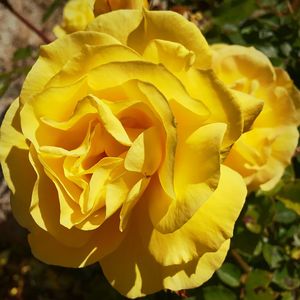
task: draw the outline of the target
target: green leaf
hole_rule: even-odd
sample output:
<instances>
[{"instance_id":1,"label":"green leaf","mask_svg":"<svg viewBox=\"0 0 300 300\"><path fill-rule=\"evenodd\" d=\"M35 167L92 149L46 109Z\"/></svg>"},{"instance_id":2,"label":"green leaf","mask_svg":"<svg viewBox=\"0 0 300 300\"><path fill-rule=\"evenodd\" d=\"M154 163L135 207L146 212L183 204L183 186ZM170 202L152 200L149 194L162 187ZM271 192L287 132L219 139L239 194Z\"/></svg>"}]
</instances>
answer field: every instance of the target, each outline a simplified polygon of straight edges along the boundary
<instances>
[{"instance_id":1,"label":"green leaf","mask_svg":"<svg viewBox=\"0 0 300 300\"><path fill-rule=\"evenodd\" d=\"M237 298L235 294L230 290L222 286L208 286L210 287L205 287L203 290L204 296L204 300L237 300Z\"/></svg>"},{"instance_id":2,"label":"green leaf","mask_svg":"<svg viewBox=\"0 0 300 300\"><path fill-rule=\"evenodd\" d=\"M273 58L278 57L278 51L273 45L269 44L265 44L263 45L256 45L256 48L261 51L267 56L270 58Z\"/></svg>"},{"instance_id":3,"label":"green leaf","mask_svg":"<svg viewBox=\"0 0 300 300\"><path fill-rule=\"evenodd\" d=\"M23 60L31 56L32 54L32 49L33 51L32 47L29 46L24 48L19 48L15 51L13 59L16 60Z\"/></svg>"},{"instance_id":4,"label":"green leaf","mask_svg":"<svg viewBox=\"0 0 300 300\"><path fill-rule=\"evenodd\" d=\"M246 44L245 41L242 36L240 32L238 30L237 32L233 32L227 35L228 38L232 44L244 45Z\"/></svg>"},{"instance_id":5,"label":"green leaf","mask_svg":"<svg viewBox=\"0 0 300 300\"><path fill-rule=\"evenodd\" d=\"M274 36L273 32L269 30L265 29L263 29L259 31L259 38L263 40L268 39Z\"/></svg>"},{"instance_id":6,"label":"green leaf","mask_svg":"<svg viewBox=\"0 0 300 300\"><path fill-rule=\"evenodd\" d=\"M256 234L250 232L243 227L242 226L238 226L236 232L233 236L232 243L232 247L239 250L242 254L251 257L254 255L254 252L259 242L260 238L260 236Z\"/></svg>"},{"instance_id":7,"label":"green leaf","mask_svg":"<svg viewBox=\"0 0 300 300\"><path fill-rule=\"evenodd\" d=\"M300 236L300 227L298 224L294 224L288 228L283 227L283 226L279 228L278 233L278 242L282 245L284 246L293 243L293 245L297 247L300 246L300 241L298 241Z\"/></svg>"},{"instance_id":8,"label":"green leaf","mask_svg":"<svg viewBox=\"0 0 300 300\"><path fill-rule=\"evenodd\" d=\"M300 247L300 234L299 232L300 228L298 225L298 232L293 235L293 245L297 247Z\"/></svg>"},{"instance_id":9,"label":"green leaf","mask_svg":"<svg viewBox=\"0 0 300 300\"><path fill-rule=\"evenodd\" d=\"M236 0L233 0L229 1L224 1L222 5L220 5L218 9L215 10L215 15L217 16L213 19L217 24L222 25L226 23L236 24L248 18L255 10L257 8L255 0L242 0L244 1Z\"/></svg>"},{"instance_id":10,"label":"green leaf","mask_svg":"<svg viewBox=\"0 0 300 300\"><path fill-rule=\"evenodd\" d=\"M292 50L292 47L289 43L285 42L284 43L280 45L280 48L281 52L285 55L283 56L289 57Z\"/></svg>"},{"instance_id":11,"label":"green leaf","mask_svg":"<svg viewBox=\"0 0 300 300\"><path fill-rule=\"evenodd\" d=\"M251 26L246 26L240 29L240 30L243 35L251 34L253 31L253 27Z\"/></svg>"},{"instance_id":12,"label":"green leaf","mask_svg":"<svg viewBox=\"0 0 300 300\"><path fill-rule=\"evenodd\" d=\"M243 219L246 227L250 232L255 233L257 234L261 232L262 228L262 227L258 222L259 217L260 215L258 206L253 204L249 204L245 215Z\"/></svg>"},{"instance_id":13,"label":"green leaf","mask_svg":"<svg viewBox=\"0 0 300 300\"><path fill-rule=\"evenodd\" d=\"M278 285L280 287L287 290L292 290L296 288L300 287L300 280L299 275L294 265L289 266L285 265L282 269L277 269L274 273L273 279L272 281Z\"/></svg>"},{"instance_id":14,"label":"green leaf","mask_svg":"<svg viewBox=\"0 0 300 300\"><path fill-rule=\"evenodd\" d=\"M269 244L264 244L263 247L263 254L264 258L270 267L271 268L275 268L279 267L281 262L284 260L283 253L282 249L278 246L274 246Z\"/></svg>"},{"instance_id":15,"label":"green leaf","mask_svg":"<svg viewBox=\"0 0 300 300\"><path fill-rule=\"evenodd\" d=\"M253 254L254 256L258 256L262 253L263 243L260 239L254 250Z\"/></svg>"},{"instance_id":16,"label":"green leaf","mask_svg":"<svg viewBox=\"0 0 300 300\"><path fill-rule=\"evenodd\" d=\"M246 212L243 217L243 221L246 227L250 232L258 234L262 232L265 227L272 222L275 211L274 203L270 198L262 196L260 197L255 197L253 196L248 198L250 202L247 207Z\"/></svg>"},{"instance_id":17,"label":"green leaf","mask_svg":"<svg viewBox=\"0 0 300 300\"><path fill-rule=\"evenodd\" d=\"M275 206L276 210L275 216L274 217L274 221L280 223L285 224L289 224L294 222L297 218L297 214L293 211L287 208L286 207L282 202L277 202Z\"/></svg>"},{"instance_id":18,"label":"green leaf","mask_svg":"<svg viewBox=\"0 0 300 300\"><path fill-rule=\"evenodd\" d=\"M290 292L284 292L282 293L281 294L281 300L293 300L295 299L293 294Z\"/></svg>"},{"instance_id":19,"label":"green leaf","mask_svg":"<svg viewBox=\"0 0 300 300\"><path fill-rule=\"evenodd\" d=\"M277 1L275 0L260 0L259 2L262 7L268 7L272 8L271 7L276 5L277 3Z\"/></svg>"},{"instance_id":20,"label":"green leaf","mask_svg":"<svg viewBox=\"0 0 300 300\"><path fill-rule=\"evenodd\" d=\"M240 270L236 265L229 263L224 263L223 265L217 272L218 277L225 283L231 287L238 287L240 284L241 271Z\"/></svg>"},{"instance_id":21,"label":"green leaf","mask_svg":"<svg viewBox=\"0 0 300 300\"><path fill-rule=\"evenodd\" d=\"M277 197L281 202L285 204L286 207L294 211L299 215L300 215L300 196L299 198L300 192L300 179L297 179L293 181L295 182L286 183L284 187L282 188Z\"/></svg>"},{"instance_id":22,"label":"green leaf","mask_svg":"<svg viewBox=\"0 0 300 300\"><path fill-rule=\"evenodd\" d=\"M247 279L245 290L246 293L245 300L271 300L275 299L273 291L269 288L269 285L272 279L272 274L268 272L263 270L255 269L249 275Z\"/></svg>"},{"instance_id":23,"label":"green leaf","mask_svg":"<svg viewBox=\"0 0 300 300\"><path fill-rule=\"evenodd\" d=\"M272 277L271 273L267 272L268 271L258 269L254 269L249 275L246 284L246 289L250 289L250 290L254 289L258 287L268 287L272 279Z\"/></svg>"}]
</instances>

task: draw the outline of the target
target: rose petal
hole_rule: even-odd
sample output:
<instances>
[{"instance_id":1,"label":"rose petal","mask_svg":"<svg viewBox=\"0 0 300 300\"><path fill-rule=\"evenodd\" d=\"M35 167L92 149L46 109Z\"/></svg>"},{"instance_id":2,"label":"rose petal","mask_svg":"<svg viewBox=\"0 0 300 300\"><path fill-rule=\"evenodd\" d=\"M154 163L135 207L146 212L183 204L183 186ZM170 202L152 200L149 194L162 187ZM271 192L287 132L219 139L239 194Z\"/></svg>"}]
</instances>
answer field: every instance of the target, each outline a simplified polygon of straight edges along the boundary
<instances>
[{"instance_id":1,"label":"rose petal","mask_svg":"<svg viewBox=\"0 0 300 300\"><path fill-rule=\"evenodd\" d=\"M207 252L211 252L215 251L228 239L232 237L234 224L238 215L242 208L247 192L241 176L237 173L222 165L221 171L221 175L219 184L216 190L184 225L172 233L164 234L155 229L151 234L150 242L146 238L144 241L148 246L150 252L161 265L169 266L186 263L201 256ZM147 231L142 223L141 230ZM230 184L234 181L234 187Z\"/></svg>"},{"instance_id":2,"label":"rose petal","mask_svg":"<svg viewBox=\"0 0 300 300\"><path fill-rule=\"evenodd\" d=\"M120 44L117 40L107 34L103 34L96 32L77 32L73 34L64 36L63 38L55 40L55 41L47 45L41 47L39 58L28 74L22 88L20 99L22 103L28 102L32 98L42 91L50 79L58 73L68 61L71 58L79 55L82 49L82 45L103 45L101 46L116 44Z\"/></svg>"},{"instance_id":3,"label":"rose petal","mask_svg":"<svg viewBox=\"0 0 300 300\"><path fill-rule=\"evenodd\" d=\"M128 146L132 144L132 142L129 138L123 126L116 116L114 115L108 105L105 104L105 102L92 95L89 95L88 97L96 108L97 108L100 120L104 127L107 131L110 134L120 143L124 145Z\"/></svg>"},{"instance_id":4,"label":"rose petal","mask_svg":"<svg viewBox=\"0 0 300 300\"><path fill-rule=\"evenodd\" d=\"M204 69L210 67L211 61L211 53L207 43L199 30L191 23L185 21L182 17L175 13L170 11L162 11L158 12L145 10L141 11L135 10L137 11L118 11L102 15L95 19L88 27L89 30L108 33L120 41L122 44L127 45L141 53L143 53L145 48L152 39L160 39L182 44L186 48L196 54L195 66ZM173 29L177 27L177 31Z\"/></svg>"},{"instance_id":5,"label":"rose petal","mask_svg":"<svg viewBox=\"0 0 300 300\"><path fill-rule=\"evenodd\" d=\"M220 148L226 127L226 124L216 123L201 127L191 135L184 141L179 142L175 160L175 184L176 199L171 200L163 192L158 184L148 189L148 193L144 196L149 198L149 211L151 219L156 229L163 233L171 233L178 229L188 221L208 198L212 194L218 183L220 162Z\"/></svg>"},{"instance_id":6,"label":"rose petal","mask_svg":"<svg viewBox=\"0 0 300 300\"><path fill-rule=\"evenodd\" d=\"M161 136L157 128L151 127L141 133L135 140L132 144L127 153L125 159L124 164L125 168L129 171L138 172L143 174L146 176L150 176L154 174L157 170L161 162L162 154Z\"/></svg>"},{"instance_id":7,"label":"rose petal","mask_svg":"<svg viewBox=\"0 0 300 300\"><path fill-rule=\"evenodd\" d=\"M25 138L21 131L20 124L20 119L19 114L20 110L19 105L19 100L17 97L10 106L6 113L1 126L0 133L1 137L0 146L0 158L2 167L5 174L6 181L9 187L14 194L16 190L13 181L10 177L10 170L6 162L7 159L13 149L14 148L22 150L28 150L28 146Z\"/></svg>"},{"instance_id":8,"label":"rose petal","mask_svg":"<svg viewBox=\"0 0 300 300\"><path fill-rule=\"evenodd\" d=\"M98 260L117 249L119 245L126 236L126 234L119 231L117 219L117 215L108 220L98 229L92 232L92 237L88 231L83 232L90 237L89 241L83 245L74 245L76 248L63 243L63 241L52 236L47 232L37 228L30 233L28 238L32 252L35 257L46 263L56 265L67 267L83 267L94 263ZM81 241L75 238L75 241Z\"/></svg>"}]
</instances>

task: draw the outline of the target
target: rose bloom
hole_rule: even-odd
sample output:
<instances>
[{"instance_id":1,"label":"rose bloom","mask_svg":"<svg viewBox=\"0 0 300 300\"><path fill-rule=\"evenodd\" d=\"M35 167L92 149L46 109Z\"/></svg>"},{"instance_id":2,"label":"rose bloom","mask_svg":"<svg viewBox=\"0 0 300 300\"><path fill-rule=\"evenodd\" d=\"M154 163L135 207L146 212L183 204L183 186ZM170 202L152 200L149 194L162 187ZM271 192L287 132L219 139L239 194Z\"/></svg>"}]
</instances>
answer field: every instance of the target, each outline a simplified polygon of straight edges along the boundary
<instances>
[{"instance_id":1,"label":"rose bloom","mask_svg":"<svg viewBox=\"0 0 300 300\"><path fill-rule=\"evenodd\" d=\"M55 26L54 31L55 35L58 37L62 36L66 34L86 29L87 25L97 16L104 13L119 9L140 9L143 7L148 8L148 0L69 0L65 6L63 12L63 20L60 26Z\"/></svg>"},{"instance_id":2,"label":"rose bloom","mask_svg":"<svg viewBox=\"0 0 300 300\"><path fill-rule=\"evenodd\" d=\"M260 101L242 103L221 83L210 69L211 61L210 49L197 27L176 13L135 10L120 10L98 16L87 30L67 35L41 48L40 56L26 78L19 100L15 100L7 112L1 128L1 157L3 172L11 191L12 210L19 223L28 229L30 246L34 255L46 263L70 267L82 267L99 261L107 280L123 295L134 298L165 289L178 290L196 287L208 280L221 265L228 250L234 224L242 208L247 191L241 175L220 163L229 148L256 117L262 105Z\"/></svg>"},{"instance_id":3,"label":"rose bloom","mask_svg":"<svg viewBox=\"0 0 300 300\"><path fill-rule=\"evenodd\" d=\"M300 94L287 73L282 69L274 67L265 55L252 47L249 48L235 45L216 45L212 47L214 51L213 60L213 69L221 80L236 93L238 97L248 97L250 102L256 98L263 100L264 106L262 111L252 125L251 130L243 134L233 146L225 161L226 165L240 173L244 178L249 190L256 190L260 188L263 190L270 190L276 185L282 176L286 167L290 164L293 155L298 141L298 132L297 127L300 123Z\"/></svg>"}]
</instances>

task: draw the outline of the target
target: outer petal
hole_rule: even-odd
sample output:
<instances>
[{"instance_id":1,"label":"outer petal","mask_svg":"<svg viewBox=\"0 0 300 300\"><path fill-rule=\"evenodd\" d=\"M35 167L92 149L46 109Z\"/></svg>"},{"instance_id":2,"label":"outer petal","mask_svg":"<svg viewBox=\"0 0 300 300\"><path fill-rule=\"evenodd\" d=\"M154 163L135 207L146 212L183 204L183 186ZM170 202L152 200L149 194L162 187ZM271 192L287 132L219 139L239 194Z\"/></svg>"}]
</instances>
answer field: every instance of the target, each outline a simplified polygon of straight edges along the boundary
<instances>
[{"instance_id":1,"label":"outer petal","mask_svg":"<svg viewBox=\"0 0 300 300\"><path fill-rule=\"evenodd\" d=\"M269 60L265 55L253 48L248 48L240 46L216 45L212 47L213 49L213 68L219 78L231 88L234 92L241 105L246 109L243 115L245 124L244 129L253 129L244 133L235 143L226 159L225 163L242 174L248 186L249 190L254 190L260 188L267 190L273 188L283 174L285 167L289 164L297 143L298 135L296 127L300 121L299 112L300 94L299 92L286 72L278 68L274 68ZM265 103L262 110L258 115L253 109L252 105L245 104L246 102L254 104L259 99ZM257 118L253 121L253 116Z\"/></svg>"},{"instance_id":2,"label":"outer petal","mask_svg":"<svg viewBox=\"0 0 300 300\"><path fill-rule=\"evenodd\" d=\"M143 213L147 211L145 203L140 203L130 225L127 237L115 252L100 260L105 275L117 290L128 297L133 298L156 292L164 288L175 290L197 287L210 278L215 270L219 268L225 257L229 246L229 238L232 234L233 226L243 205L246 194L246 189L240 176L228 168L223 168L220 185L215 194L201 208L191 220L186 223L182 228L171 234L162 234L153 229L150 220L144 217ZM205 247L206 243L214 249L209 250ZM185 261L180 259L185 255ZM234 181L234 185L229 184Z\"/></svg>"},{"instance_id":3,"label":"outer petal","mask_svg":"<svg viewBox=\"0 0 300 300\"><path fill-rule=\"evenodd\" d=\"M88 31L103 32L115 38L124 45L126 45L130 34L137 29L140 25L143 19L143 15L142 11L138 10L121 10L119 11L115 11L105 14L99 16L92 22L91 22L87 28Z\"/></svg>"},{"instance_id":4,"label":"outer petal","mask_svg":"<svg viewBox=\"0 0 300 300\"><path fill-rule=\"evenodd\" d=\"M297 145L299 135L296 126L281 126L283 127L271 128L257 128L243 134L243 135L234 145L224 163L231 168L239 172L245 179L249 190L254 190L260 187L264 190L268 190L272 189L282 176L285 168L289 163Z\"/></svg>"},{"instance_id":5,"label":"outer petal","mask_svg":"<svg viewBox=\"0 0 300 300\"><path fill-rule=\"evenodd\" d=\"M94 19L93 6L93 0L70 0L66 5L64 9L64 21L63 19L64 26L68 33L70 33L76 31L84 30L89 23Z\"/></svg>"},{"instance_id":6,"label":"outer petal","mask_svg":"<svg viewBox=\"0 0 300 300\"><path fill-rule=\"evenodd\" d=\"M255 127L274 127L288 125L293 125L298 126L300 123L300 110L299 108L300 94L296 87L293 84L293 83L284 70L276 70L276 75L278 75L275 82L270 86L262 86L259 90L269 90L269 94L264 97L263 99L265 103L263 110L256 120L254 124ZM283 80L279 77L287 77L286 82L282 82Z\"/></svg>"},{"instance_id":7,"label":"outer petal","mask_svg":"<svg viewBox=\"0 0 300 300\"><path fill-rule=\"evenodd\" d=\"M104 274L112 286L122 294L129 298L133 298L142 297L154 293L163 289L169 289L173 291L178 291L184 289L188 289L197 287L210 279L213 274L222 264L227 254L230 242L228 239L216 252L208 252L198 259L185 264L175 265L167 267L163 267L155 261L153 257L149 254L147 250L136 243L137 235L130 235L117 251L101 260L100 263Z\"/></svg>"},{"instance_id":8,"label":"outer petal","mask_svg":"<svg viewBox=\"0 0 300 300\"><path fill-rule=\"evenodd\" d=\"M254 126L257 127L270 127L295 124L298 125L300 121L299 114L300 93L299 92L288 75L284 70L278 68L274 68L266 56L254 48L249 48L240 46L218 45L212 46L213 52L213 69L221 80L232 88L239 91L258 98L264 101L264 108L256 120Z\"/></svg>"},{"instance_id":9,"label":"outer petal","mask_svg":"<svg viewBox=\"0 0 300 300\"><path fill-rule=\"evenodd\" d=\"M261 100L250 95L231 89L231 93L234 95L236 103L237 102L238 103L241 110L243 122L243 130L244 132L250 130L250 129L253 124L257 119L258 116L261 112L263 108L264 102Z\"/></svg>"},{"instance_id":10,"label":"outer petal","mask_svg":"<svg viewBox=\"0 0 300 300\"><path fill-rule=\"evenodd\" d=\"M61 37L69 33L86 29L87 25L98 15L107 13L113 10L124 9L135 9L148 8L149 5L147 0L71 0L65 5L63 13L63 21L61 25L55 26L54 32L57 37Z\"/></svg>"},{"instance_id":11,"label":"outer petal","mask_svg":"<svg viewBox=\"0 0 300 300\"><path fill-rule=\"evenodd\" d=\"M71 33L77 31L84 30L88 24L94 19L94 10L93 12L95 0L69 0L63 10L63 21L60 27L59 25L54 27L54 34L58 37L62 37L66 34ZM97 0L98 3L102 1Z\"/></svg>"},{"instance_id":12,"label":"outer petal","mask_svg":"<svg viewBox=\"0 0 300 300\"><path fill-rule=\"evenodd\" d=\"M31 249L35 257L46 263L51 264L68 267L83 267L94 263L111 252L118 248L119 244L127 234L119 232L117 214L109 219L97 230L93 232L93 235L87 243L79 247L74 248L63 243L52 236L46 231L36 228L32 231L28 237Z\"/></svg>"},{"instance_id":13,"label":"outer petal","mask_svg":"<svg viewBox=\"0 0 300 300\"><path fill-rule=\"evenodd\" d=\"M88 30L95 30L95 31L108 33L119 40L123 44L127 45L141 53L143 53L145 48L152 39L160 39L178 43L183 45L189 50L194 52L196 56L195 66L204 69L210 67L211 61L211 54L208 45L203 36L196 26L186 20L176 13L168 11L161 12L149 11L146 10L142 11L137 10L135 11L117 11L107 14L102 15L97 18L88 26ZM127 17L130 13L131 17ZM178 28L175 32L174 28Z\"/></svg>"},{"instance_id":14,"label":"outer petal","mask_svg":"<svg viewBox=\"0 0 300 300\"><path fill-rule=\"evenodd\" d=\"M235 45L227 46L229 45L212 45L213 53L213 68L223 82L229 85L238 80L242 78L246 78L250 80L254 79L263 83L271 83L275 78L275 74L274 69L271 63L266 56L259 51L252 47L246 47Z\"/></svg>"},{"instance_id":15,"label":"outer petal","mask_svg":"<svg viewBox=\"0 0 300 300\"><path fill-rule=\"evenodd\" d=\"M11 105L6 114L3 121L0 132L0 159L4 177L11 191L11 204L14 215L20 225L29 229L33 226L34 222L29 212L29 208L31 200L31 194L36 177L33 169L29 162L28 151L28 146L20 128L19 109L19 99L16 99ZM27 170L26 176L24 176L20 170Z\"/></svg>"},{"instance_id":16,"label":"outer petal","mask_svg":"<svg viewBox=\"0 0 300 300\"><path fill-rule=\"evenodd\" d=\"M142 60L141 55L126 46L118 44L111 45L98 45L94 46L88 45L83 45L81 50L79 54L71 58L62 68L59 73L52 78L48 83L49 88L52 86L57 87L65 87L73 84L85 77L86 77L90 70L102 65L112 62L122 62L137 61Z\"/></svg>"},{"instance_id":17,"label":"outer petal","mask_svg":"<svg viewBox=\"0 0 300 300\"><path fill-rule=\"evenodd\" d=\"M218 187L211 196L184 225L177 230L168 234L164 234L154 229L152 233L148 247L150 252L161 265L168 266L176 264L186 263L201 256L207 252L217 251L223 242L232 237L234 224L243 206L247 191L242 178L239 174L222 165L220 181ZM141 233L148 230L141 224ZM149 243L145 239L144 243ZM234 188L232 184L234 181Z\"/></svg>"},{"instance_id":18,"label":"outer petal","mask_svg":"<svg viewBox=\"0 0 300 300\"><path fill-rule=\"evenodd\" d=\"M272 146L272 152L274 157L282 162L287 165L291 163L291 159L293 155L297 145L298 144L299 134L297 127L293 126L287 126L278 129L279 133L279 135L275 142Z\"/></svg>"},{"instance_id":19,"label":"outer petal","mask_svg":"<svg viewBox=\"0 0 300 300\"><path fill-rule=\"evenodd\" d=\"M295 151L297 144L298 144L299 134L297 127L293 126L287 126L282 128L272 129L272 131L278 131L278 136L274 141L272 145L272 152L271 156L267 162L266 165L261 168L253 178L249 186L249 190L254 190L258 188L259 185L262 190L267 191L273 189L278 182L282 176L286 167L291 164L291 159Z\"/></svg>"},{"instance_id":20,"label":"outer petal","mask_svg":"<svg viewBox=\"0 0 300 300\"><path fill-rule=\"evenodd\" d=\"M26 140L21 131L20 125L19 110L19 99L17 98L10 106L5 115L5 117L2 123L0 131L0 158L5 178L8 185L12 192L16 191L13 181L10 177L10 171L6 161L11 151L15 148L21 150L28 150L28 145L26 144Z\"/></svg>"},{"instance_id":21,"label":"outer petal","mask_svg":"<svg viewBox=\"0 0 300 300\"><path fill-rule=\"evenodd\" d=\"M36 62L27 76L22 89L20 97L22 103L27 102L36 95L42 91L50 79L59 72L68 61L71 58L79 55L82 49L82 45L102 45L102 46L115 44L119 44L119 42L111 36L105 34L101 34L97 32L77 32L75 33L56 40L52 43L41 47L39 59Z\"/></svg>"}]
</instances>

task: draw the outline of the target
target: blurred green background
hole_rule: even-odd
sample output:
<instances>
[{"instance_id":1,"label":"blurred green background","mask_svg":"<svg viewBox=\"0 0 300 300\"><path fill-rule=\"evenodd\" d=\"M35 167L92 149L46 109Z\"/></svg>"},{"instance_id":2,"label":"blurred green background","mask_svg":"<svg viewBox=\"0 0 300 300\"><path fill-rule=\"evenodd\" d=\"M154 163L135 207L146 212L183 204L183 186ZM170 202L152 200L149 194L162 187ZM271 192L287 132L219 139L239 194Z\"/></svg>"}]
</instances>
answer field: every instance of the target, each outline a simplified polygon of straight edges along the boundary
<instances>
[{"instance_id":1,"label":"blurred green background","mask_svg":"<svg viewBox=\"0 0 300 300\"><path fill-rule=\"evenodd\" d=\"M239 299L252 300L300 300L300 152L296 151L293 162L278 185L268 193L259 192L250 194L237 223L231 249L223 266L206 284L194 290L182 291L179 295L165 290L144 299L179 299L184 298L192 300L235 300ZM208 0L204 1L196 0L175 0L173 1L153 1L153 9L170 9L182 14L197 25L202 31L210 43L224 43L254 46L266 54L274 65L285 68L300 89L300 0L260 0ZM0 225L0 299L22 299L31 300L102 299L106 300L123 299L106 281L98 265L82 269L68 269L46 265L33 258L27 243L26 232L18 226L9 213ZM38 52L36 47L28 44L17 49L11 57L11 68L0 68L0 97L4 96L10 86L19 78L26 74ZM45 22L64 6L65 0L55 0L45 7L41 22ZM8 191L4 189L1 196Z\"/></svg>"}]
</instances>

